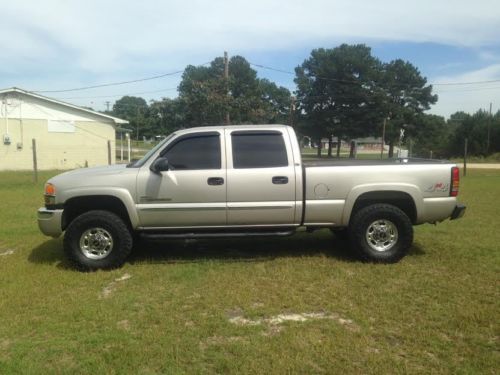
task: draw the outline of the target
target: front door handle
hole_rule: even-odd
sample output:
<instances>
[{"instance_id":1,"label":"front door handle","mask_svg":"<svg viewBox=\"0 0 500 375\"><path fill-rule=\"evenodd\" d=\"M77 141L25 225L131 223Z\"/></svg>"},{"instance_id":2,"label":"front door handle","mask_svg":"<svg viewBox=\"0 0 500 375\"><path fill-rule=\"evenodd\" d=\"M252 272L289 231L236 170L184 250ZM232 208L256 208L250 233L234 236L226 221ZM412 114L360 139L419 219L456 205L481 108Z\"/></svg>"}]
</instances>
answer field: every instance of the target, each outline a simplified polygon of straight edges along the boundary
<instances>
[{"instance_id":1,"label":"front door handle","mask_svg":"<svg viewBox=\"0 0 500 375\"><path fill-rule=\"evenodd\" d=\"M220 177L211 177L207 179L208 186L209 185L215 186L219 185L223 185L224 183L224 179Z\"/></svg>"},{"instance_id":2,"label":"front door handle","mask_svg":"<svg viewBox=\"0 0 500 375\"><path fill-rule=\"evenodd\" d=\"M272 183L275 184L287 184L288 182L288 177L284 176L276 176L272 177Z\"/></svg>"}]
</instances>

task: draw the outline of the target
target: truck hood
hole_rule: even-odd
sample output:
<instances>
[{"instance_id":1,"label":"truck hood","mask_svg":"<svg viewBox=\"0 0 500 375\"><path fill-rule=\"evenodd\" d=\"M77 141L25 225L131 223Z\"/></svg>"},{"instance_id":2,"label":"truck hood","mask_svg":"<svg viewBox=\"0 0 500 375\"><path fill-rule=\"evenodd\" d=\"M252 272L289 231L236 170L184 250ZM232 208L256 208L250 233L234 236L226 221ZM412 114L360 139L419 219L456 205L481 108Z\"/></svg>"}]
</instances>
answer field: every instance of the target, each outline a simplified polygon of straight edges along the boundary
<instances>
[{"instance_id":1,"label":"truck hood","mask_svg":"<svg viewBox=\"0 0 500 375\"><path fill-rule=\"evenodd\" d=\"M139 168L126 168L126 165L116 165L100 167L86 168L79 169L63 173L52 178L47 182L54 185L56 193L56 203L62 203L67 199L78 194L82 194L86 195L90 193L98 195L110 190L111 189L126 189L131 192L135 192L135 184Z\"/></svg>"},{"instance_id":2,"label":"truck hood","mask_svg":"<svg viewBox=\"0 0 500 375\"><path fill-rule=\"evenodd\" d=\"M115 165L106 166L102 166L87 168L82 168L69 171L58 175L50 179L48 182L53 183L57 183L62 182L68 180L74 180L82 178L97 176L115 175L121 173L125 170L126 166L125 164L117 164Z\"/></svg>"}]
</instances>

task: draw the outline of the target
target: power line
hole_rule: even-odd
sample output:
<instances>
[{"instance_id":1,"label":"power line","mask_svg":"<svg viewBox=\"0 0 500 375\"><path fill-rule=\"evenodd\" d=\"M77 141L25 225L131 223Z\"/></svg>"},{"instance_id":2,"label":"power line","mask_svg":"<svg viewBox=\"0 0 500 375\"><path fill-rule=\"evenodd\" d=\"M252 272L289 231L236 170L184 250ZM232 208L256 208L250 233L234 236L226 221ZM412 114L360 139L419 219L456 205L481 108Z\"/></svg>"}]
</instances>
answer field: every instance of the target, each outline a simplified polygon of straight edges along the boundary
<instances>
[{"instance_id":1,"label":"power line","mask_svg":"<svg viewBox=\"0 0 500 375\"><path fill-rule=\"evenodd\" d=\"M108 83L90 86L81 87L68 89L58 90L49 90L31 91L37 93L50 93L69 92L85 90L104 87L114 86L127 84L140 82L157 79L178 74L183 73L183 69L182 71L177 71L160 75L150 77L127 81Z\"/></svg>"},{"instance_id":2,"label":"power line","mask_svg":"<svg viewBox=\"0 0 500 375\"><path fill-rule=\"evenodd\" d=\"M259 64L257 64L249 62L250 65L261 68L268 70L270 70L287 74L296 75L293 72L280 69L266 66Z\"/></svg>"},{"instance_id":3,"label":"power line","mask_svg":"<svg viewBox=\"0 0 500 375\"><path fill-rule=\"evenodd\" d=\"M446 90L437 89L436 92L438 94L442 93L459 92L467 92L476 91L495 90L499 90L500 88L500 86L492 86L490 87L481 87L462 89L454 90L452 89Z\"/></svg>"},{"instance_id":4,"label":"power line","mask_svg":"<svg viewBox=\"0 0 500 375\"><path fill-rule=\"evenodd\" d=\"M162 92L166 91L175 90L178 88L176 87L169 87L171 88L167 88L158 90L141 92L131 93L122 94L110 95L95 96L77 97L68 97L54 98L59 100L62 99L68 100L69 99L92 99L105 98L120 97L125 96L138 95L154 93Z\"/></svg>"},{"instance_id":5,"label":"power line","mask_svg":"<svg viewBox=\"0 0 500 375\"><path fill-rule=\"evenodd\" d=\"M440 82L430 83L430 85L437 86L447 86L470 85L495 83L500 82L500 79L493 80L477 81L455 82ZM260 68L287 74L291 75L295 75L295 73L290 71L254 63L249 62L250 65ZM316 76L317 79L325 80L355 84L359 84L361 82L354 80L346 80L330 78L328 77Z\"/></svg>"},{"instance_id":6,"label":"power line","mask_svg":"<svg viewBox=\"0 0 500 375\"><path fill-rule=\"evenodd\" d=\"M114 86L127 84L140 82L158 79L183 73L184 69L172 72L158 75L149 77L132 80L126 81L107 83L89 86L75 88L56 90L44 90L30 91L36 93L49 93L68 92L85 90L104 87ZM210 62L205 63L199 66L203 66L209 64Z\"/></svg>"},{"instance_id":7,"label":"power line","mask_svg":"<svg viewBox=\"0 0 500 375\"><path fill-rule=\"evenodd\" d=\"M445 83L447 82L441 83L432 83L432 85L439 86L445 86L464 85L484 84L492 83L496 83L500 82L500 79L495 79L497 80L478 81L460 82L451 82Z\"/></svg>"},{"instance_id":8,"label":"power line","mask_svg":"<svg viewBox=\"0 0 500 375\"><path fill-rule=\"evenodd\" d=\"M291 75L295 75L295 73L290 71L282 70L284 69L275 68L259 64L257 64L249 62L250 65L253 66L268 70L274 71ZM360 84L363 83L355 80L349 80L337 79L328 77L320 76L315 76L315 78L322 80L329 81L345 83L354 84Z\"/></svg>"}]
</instances>

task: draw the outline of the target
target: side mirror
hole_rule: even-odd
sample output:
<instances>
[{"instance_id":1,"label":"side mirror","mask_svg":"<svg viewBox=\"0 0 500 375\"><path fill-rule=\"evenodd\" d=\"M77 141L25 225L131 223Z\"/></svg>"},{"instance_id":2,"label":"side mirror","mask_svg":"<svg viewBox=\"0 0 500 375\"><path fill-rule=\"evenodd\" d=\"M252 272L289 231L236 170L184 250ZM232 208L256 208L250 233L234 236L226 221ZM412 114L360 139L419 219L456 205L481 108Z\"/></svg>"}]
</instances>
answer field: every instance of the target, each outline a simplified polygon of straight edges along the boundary
<instances>
[{"instance_id":1,"label":"side mirror","mask_svg":"<svg viewBox=\"0 0 500 375\"><path fill-rule=\"evenodd\" d=\"M169 170L169 166L168 159L164 157L160 157L157 159L151 164L150 169L152 172L156 173L160 173L160 172Z\"/></svg>"}]
</instances>

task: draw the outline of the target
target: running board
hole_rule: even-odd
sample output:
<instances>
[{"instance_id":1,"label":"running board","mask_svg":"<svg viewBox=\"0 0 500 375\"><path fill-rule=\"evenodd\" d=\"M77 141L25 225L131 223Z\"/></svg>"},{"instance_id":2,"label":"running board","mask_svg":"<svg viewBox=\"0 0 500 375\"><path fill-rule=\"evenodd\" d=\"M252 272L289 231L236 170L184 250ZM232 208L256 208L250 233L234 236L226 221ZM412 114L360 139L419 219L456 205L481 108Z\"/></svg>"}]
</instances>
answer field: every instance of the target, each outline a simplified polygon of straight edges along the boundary
<instances>
[{"instance_id":1,"label":"running board","mask_svg":"<svg viewBox=\"0 0 500 375\"><path fill-rule=\"evenodd\" d=\"M222 238L230 238L253 237L284 237L292 235L295 233L295 230L288 231L279 231L249 232L216 232L202 233L204 232L192 233L187 232L185 233L147 233L143 232L139 234L141 237L148 240L157 240L180 239L199 239Z\"/></svg>"}]
</instances>

